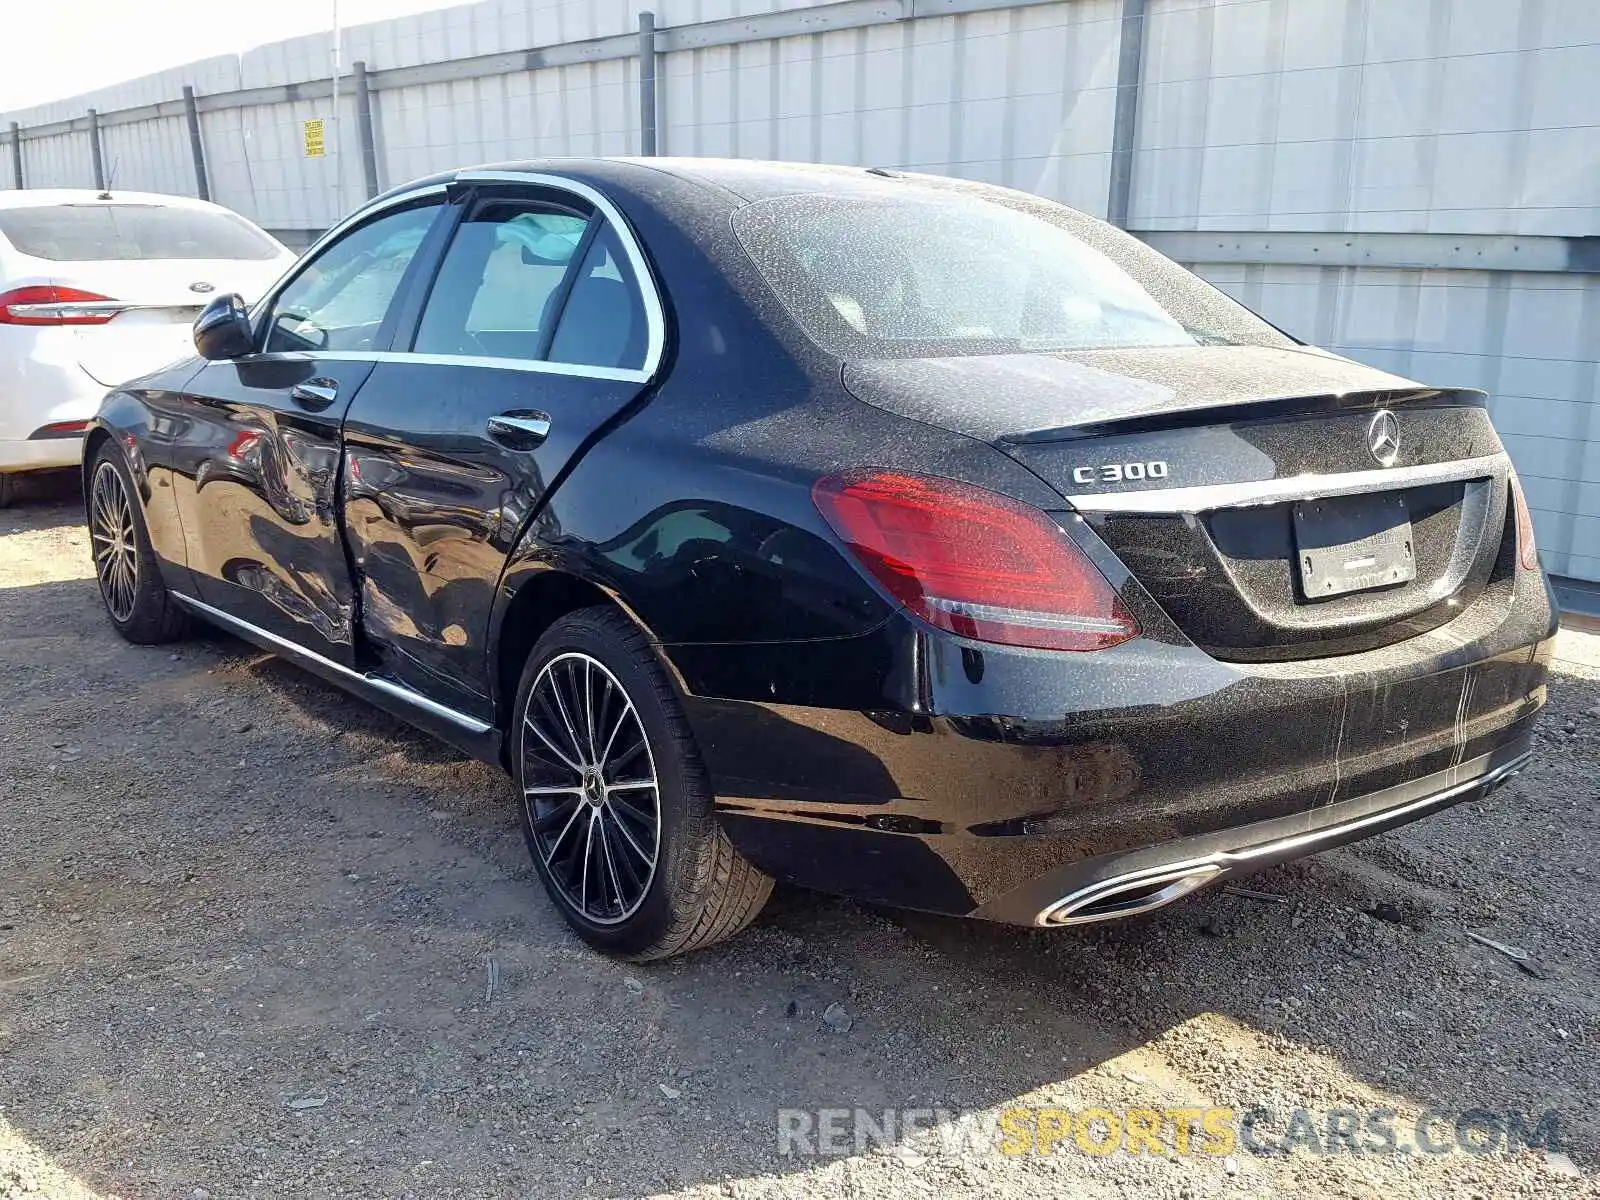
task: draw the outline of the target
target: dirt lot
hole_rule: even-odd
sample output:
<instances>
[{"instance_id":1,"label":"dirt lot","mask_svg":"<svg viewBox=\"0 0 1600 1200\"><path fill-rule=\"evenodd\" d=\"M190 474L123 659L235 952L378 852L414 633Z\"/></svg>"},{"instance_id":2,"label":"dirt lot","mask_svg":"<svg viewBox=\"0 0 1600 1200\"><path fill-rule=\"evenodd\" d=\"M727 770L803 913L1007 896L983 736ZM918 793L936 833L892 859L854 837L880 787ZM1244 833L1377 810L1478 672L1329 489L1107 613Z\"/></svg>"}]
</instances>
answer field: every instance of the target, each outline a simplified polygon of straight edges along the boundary
<instances>
[{"instance_id":1,"label":"dirt lot","mask_svg":"<svg viewBox=\"0 0 1600 1200\"><path fill-rule=\"evenodd\" d=\"M160 650L123 645L101 617L74 495L63 490L0 516L0 1197L605 1196L1596 1196L1600 1162L1600 923L1594 897L1599 871L1600 635L1564 634L1536 767L1492 800L1251 881L1287 903L1210 893L1137 925L1050 935L869 910L805 893L780 893L756 927L730 945L661 966L636 969L596 958L563 931L525 862L508 781L309 677L218 634ZM1421 1109L1558 1110L1566 1151L1436 1155L1083 1153L1012 1156L920 1135L896 1149L818 1158L778 1156L777 1109L901 1106L989 1112L1017 1105L1169 1108L1185 1104L1313 1110L1395 1108L1402 1132ZM1530 951L1535 975L1465 935L1468 929Z\"/></svg>"}]
</instances>

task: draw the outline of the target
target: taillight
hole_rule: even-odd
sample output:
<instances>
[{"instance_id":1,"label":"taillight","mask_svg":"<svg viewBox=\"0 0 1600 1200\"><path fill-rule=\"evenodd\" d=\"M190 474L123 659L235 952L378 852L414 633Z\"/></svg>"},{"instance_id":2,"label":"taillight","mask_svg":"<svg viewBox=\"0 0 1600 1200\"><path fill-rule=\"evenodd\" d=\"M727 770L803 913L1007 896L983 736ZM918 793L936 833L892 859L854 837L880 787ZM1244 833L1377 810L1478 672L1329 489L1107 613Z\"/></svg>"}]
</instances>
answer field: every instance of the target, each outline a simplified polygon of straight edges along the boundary
<instances>
[{"instance_id":1,"label":"taillight","mask_svg":"<svg viewBox=\"0 0 1600 1200\"><path fill-rule=\"evenodd\" d=\"M45 285L19 288L0 294L0 324L32 326L101 325L108 322L125 309L125 305L107 296L73 288Z\"/></svg>"},{"instance_id":2,"label":"taillight","mask_svg":"<svg viewBox=\"0 0 1600 1200\"><path fill-rule=\"evenodd\" d=\"M1514 471L1511 476L1512 493L1515 510L1518 549L1521 566L1527 570L1535 570L1539 564L1535 533L1530 510L1520 480Z\"/></svg>"},{"instance_id":3,"label":"taillight","mask_svg":"<svg viewBox=\"0 0 1600 1200\"><path fill-rule=\"evenodd\" d=\"M88 420L73 420L46 424L33 431L29 436L29 440L44 440L75 437L83 435L88 429Z\"/></svg>"},{"instance_id":4,"label":"taillight","mask_svg":"<svg viewBox=\"0 0 1600 1200\"><path fill-rule=\"evenodd\" d=\"M823 516L874 579L909 610L935 626L965 638L1024 647L1079 651L1101 650L1138 636L1138 625L1105 578L1082 551L1043 512L981 488L942 479L890 472L863 472L828 477L815 484L812 497Z\"/></svg>"}]
</instances>

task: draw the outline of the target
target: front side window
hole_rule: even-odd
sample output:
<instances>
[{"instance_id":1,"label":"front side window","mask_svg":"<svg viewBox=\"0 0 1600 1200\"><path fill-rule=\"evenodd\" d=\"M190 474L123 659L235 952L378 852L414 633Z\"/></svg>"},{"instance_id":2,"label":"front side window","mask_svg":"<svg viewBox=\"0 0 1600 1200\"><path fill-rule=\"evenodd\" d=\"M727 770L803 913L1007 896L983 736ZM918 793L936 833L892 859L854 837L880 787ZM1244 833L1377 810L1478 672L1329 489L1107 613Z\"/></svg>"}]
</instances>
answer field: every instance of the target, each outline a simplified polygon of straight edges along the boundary
<instances>
[{"instance_id":1,"label":"front side window","mask_svg":"<svg viewBox=\"0 0 1600 1200\"><path fill-rule=\"evenodd\" d=\"M589 223L589 217L536 202L494 199L480 202L459 227L445 255L421 317L412 349L419 353L528 359L540 359L565 291L563 285Z\"/></svg>"},{"instance_id":2,"label":"front side window","mask_svg":"<svg viewBox=\"0 0 1600 1200\"><path fill-rule=\"evenodd\" d=\"M300 270L274 300L268 322L265 352L372 350L391 303L410 264L440 209L434 202L385 214L341 237Z\"/></svg>"},{"instance_id":3,"label":"front side window","mask_svg":"<svg viewBox=\"0 0 1600 1200\"><path fill-rule=\"evenodd\" d=\"M909 188L897 196L799 195L757 202L734 213L735 232L771 287L813 339L843 357L1062 352L1105 348L1182 347L1233 340L1240 316L1218 323L1192 318L1186 292L1209 289L1169 262L1160 276L1131 269L1057 220L970 195ZM1271 327L1245 317L1268 336ZM1185 304L1170 303L1178 292Z\"/></svg>"}]
</instances>

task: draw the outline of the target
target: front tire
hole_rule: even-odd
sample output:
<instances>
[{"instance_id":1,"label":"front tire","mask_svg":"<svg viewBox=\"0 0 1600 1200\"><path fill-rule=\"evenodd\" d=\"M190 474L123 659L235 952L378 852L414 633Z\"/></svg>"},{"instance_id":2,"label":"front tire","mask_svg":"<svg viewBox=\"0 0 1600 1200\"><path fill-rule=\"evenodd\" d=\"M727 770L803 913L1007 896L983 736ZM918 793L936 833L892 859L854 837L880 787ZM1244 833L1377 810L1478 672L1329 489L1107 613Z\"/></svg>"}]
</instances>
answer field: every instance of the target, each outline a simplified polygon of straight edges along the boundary
<instances>
[{"instance_id":1,"label":"front tire","mask_svg":"<svg viewBox=\"0 0 1600 1200\"><path fill-rule=\"evenodd\" d=\"M599 607L578 611L557 621L536 644L523 671L514 711L511 751L515 779L523 794L522 827L536 869L566 922L596 949L636 961L663 958L713 944L736 933L756 917L770 893L773 882L739 854L713 815L710 785L672 682L638 628L617 610Z\"/></svg>"},{"instance_id":2,"label":"front tire","mask_svg":"<svg viewBox=\"0 0 1600 1200\"><path fill-rule=\"evenodd\" d=\"M91 548L102 599L111 622L123 638L135 644L158 644L176 640L188 630L188 616L178 607L162 578L128 466L112 442L106 442L98 449L90 479L87 502Z\"/></svg>"}]
</instances>

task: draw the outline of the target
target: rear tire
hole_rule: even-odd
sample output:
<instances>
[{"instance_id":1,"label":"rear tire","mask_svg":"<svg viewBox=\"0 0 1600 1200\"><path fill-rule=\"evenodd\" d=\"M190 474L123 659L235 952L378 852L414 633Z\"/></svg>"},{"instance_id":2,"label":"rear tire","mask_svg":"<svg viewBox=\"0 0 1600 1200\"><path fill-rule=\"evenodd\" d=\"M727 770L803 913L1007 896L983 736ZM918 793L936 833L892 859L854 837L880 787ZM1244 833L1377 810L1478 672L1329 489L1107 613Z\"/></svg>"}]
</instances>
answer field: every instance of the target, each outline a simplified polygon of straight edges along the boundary
<instances>
[{"instance_id":1,"label":"rear tire","mask_svg":"<svg viewBox=\"0 0 1600 1200\"><path fill-rule=\"evenodd\" d=\"M0 473L0 510L8 507L14 502L16 491L16 475L11 473Z\"/></svg>"},{"instance_id":2,"label":"rear tire","mask_svg":"<svg viewBox=\"0 0 1600 1200\"><path fill-rule=\"evenodd\" d=\"M638 961L663 958L701 948L737 933L756 917L770 894L773 882L740 854L714 817L709 782L673 684L638 627L613 608L598 607L577 611L557 621L533 647L518 687L511 740L512 772L523 795L522 826L535 867L565 921L591 945L607 953Z\"/></svg>"},{"instance_id":3,"label":"rear tire","mask_svg":"<svg viewBox=\"0 0 1600 1200\"><path fill-rule=\"evenodd\" d=\"M136 644L161 644L181 638L189 628L188 616L176 603L161 577L158 560L152 547L129 468L113 442L106 442L98 449L90 476L87 503L91 548L102 600L113 626L124 639Z\"/></svg>"}]
</instances>

